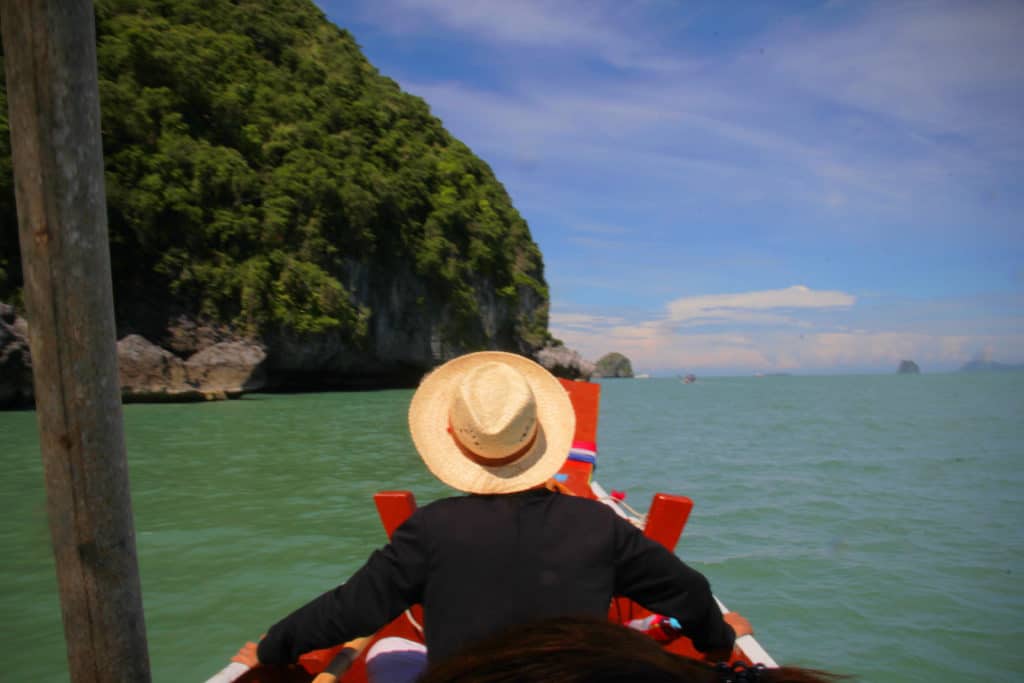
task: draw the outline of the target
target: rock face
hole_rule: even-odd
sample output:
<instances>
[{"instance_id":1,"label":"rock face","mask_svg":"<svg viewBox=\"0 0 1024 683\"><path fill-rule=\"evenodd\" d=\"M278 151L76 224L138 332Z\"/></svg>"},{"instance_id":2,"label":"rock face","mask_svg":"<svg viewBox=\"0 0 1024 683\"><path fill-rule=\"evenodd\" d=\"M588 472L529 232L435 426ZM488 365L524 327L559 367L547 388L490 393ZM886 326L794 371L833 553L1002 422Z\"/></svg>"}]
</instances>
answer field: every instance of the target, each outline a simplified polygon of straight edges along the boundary
<instances>
[{"instance_id":1,"label":"rock face","mask_svg":"<svg viewBox=\"0 0 1024 683\"><path fill-rule=\"evenodd\" d=\"M28 328L25 320L15 315L14 308L8 304L0 303L0 409L31 407L34 399L31 358L28 341Z\"/></svg>"},{"instance_id":2,"label":"rock face","mask_svg":"<svg viewBox=\"0 0 1024 683\"><path fill-rule=\"evenodd\" d=\"M151 400L174 400L201 399L199 395L192 396L195 390L187 385L183 361L172 353L153 344L140 335L129 335L117 343L119 374L124 399Z\"/></svg>"},{"instance_id":3,"label":"rock face","mask_svg":"<svg viewBox=\"0 0 1024 683\"><path fill-rule=\"evenodd\" d=\"M535 360L557 377L573 380L589 380L593 374L595 368L594 364L583 359L579 353L563 346L546 346L536 353Z\"/></svg>"},{"instance_id":4,"label":"rock face","mask_svg":"<svg viewBox=\"0 0 1024 683\"><path fill-rule=\"evenodd\" d=\"M920 367L912 360L902 360L899 364L897 372L900 374L920 374Z\"/></svg>"},{"instance_id":5,"label":"rock face","mask_svg":"<svg viewBox=\"0 0 1024 683\"><path fill-rule=\"evenodd\" d=\"M254 339L224 323L199 320L183 311L156 311L141 306L125 307L119 320L119 338L138 334L183 360L217 344L248 340L264 349L261 380L263 389L295 391L416 386L423 374L445 361L473 350L503 350L534 358L547 325L547 300L528 286L518 287L514 296L502 295L486 275L478 275L473 283L476 314L470 319L460 318L453 308L449 293L435 289L406 265L397 263L386 269L350 262L344 284L351 293L353 305L369 312L364 341L354 344L350 334L340 329L314 333L270 329ZM580 366L569 373L588 377L591 370Z\"/></svg>"},{"instance_id":6,"label":"rock face","mask_svg":"<svg viewBox=\"0 0 1024 683\"><path fill-rule=\"evenodd\" d=\"M423 374L439 364L470 351L499 350L534 356L538 345L524 328L524 321L543 319L546 330L547 303L529 287L519 287L515 297L500 297L492 283L482 275L473 284L477 315L470 321L459 321L447 292L433 290L425 280L403 265L385 269L349 263L346 287L351 291L354 304L370 312L367 338L364 344L354 346L341 332L331 331L318 334L300 334L292 332L270 332L260 339L267 351L267 387L273 389L336 389L393 386L415 386Z\"/></svg>"},{"instance_id":7,"label":"rock face","mask_svg":"<svg viewBox=\"0 0 1024 683\"><path fill-rule=\"evenodd\" d=\"M258 391L264 387L266 352L260 345L247 341L226 341L211 343L185 360L139 335L129 335L118 342L117 349L122 397L125 402L195 401L238 397L245 392ZM31 408L34 402L31 358L28 341L28 325L24 319L16 316L12 306L0 302L0 409Z\"/></svg>"},{"instance_id":8,"label":"rock face","mask_svg":"<svg viewBox=\"0 0 1024 683\"><path fill-rule=\"evenodd\" d=\"M262 365L266 357L264 350L257 345L243 342L220 342L208 347L185 360L137 335L129 335L117 343L122 399L127 402L192 401L239 397L243 392L257 390L263 387L264 376Z\"/></svg>"},{"instance_id":9,"label":"rock face","mask_svg":"<svg viewBox=\"0 0 1024 683\"><path fill-rule=\"evenodd\" d=\"M619 378L631 378L634 376L630 360L620 353L614 352L605 355L597 361L594 377Z\"/></svg>"},{"instance_id":10,"label":"rock face","mask_svg":"<svg viewBox=\"0 0 1024 683\"><path fill-rule=\"evenodd\" d=\"M251 343L237 341L217 343L195 354L186 360L184 364L187 380L192 385L205 394L222 392L229 397L236 397L245 392L256 391L264 387L265 381L265 372L262 365L267 355L261 346Z\"/></svg>"}]
</instances>

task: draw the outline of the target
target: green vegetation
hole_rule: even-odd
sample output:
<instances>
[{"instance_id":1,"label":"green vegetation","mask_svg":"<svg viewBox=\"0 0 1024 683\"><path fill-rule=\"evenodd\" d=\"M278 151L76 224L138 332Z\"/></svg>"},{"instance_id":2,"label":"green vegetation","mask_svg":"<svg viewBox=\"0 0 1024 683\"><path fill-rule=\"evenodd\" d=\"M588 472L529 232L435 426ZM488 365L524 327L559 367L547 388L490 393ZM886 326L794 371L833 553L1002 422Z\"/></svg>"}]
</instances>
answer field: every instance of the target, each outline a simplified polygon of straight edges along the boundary
<instances>
[{"instance_id":1,"label":"green vegetation","mask_svg":"<svg viewBox=\"0 0 1024 683\"><path fill-rule=\"evenodd\" d=\"M346 287L353 267L391 270L404 266L427 282L433 295L452 307L455 342L480 319L475 288L485 284L521 315L515 333L535 345L547 336L547 293L541 257L528 228L488 166L444 129L423 100L404 93L364 58L351 34L330 24L309 0L96 0L97 38L111 251L119 320L143 306L189 312L255 332L280 329L307 334L339 329L352 344L365 343L371 311ZM15 220L5 91L0 91L0 300L15 300L21 280ZM522 300L540 302L537 308L519 305Z\"/></svg>"}]
</instances>

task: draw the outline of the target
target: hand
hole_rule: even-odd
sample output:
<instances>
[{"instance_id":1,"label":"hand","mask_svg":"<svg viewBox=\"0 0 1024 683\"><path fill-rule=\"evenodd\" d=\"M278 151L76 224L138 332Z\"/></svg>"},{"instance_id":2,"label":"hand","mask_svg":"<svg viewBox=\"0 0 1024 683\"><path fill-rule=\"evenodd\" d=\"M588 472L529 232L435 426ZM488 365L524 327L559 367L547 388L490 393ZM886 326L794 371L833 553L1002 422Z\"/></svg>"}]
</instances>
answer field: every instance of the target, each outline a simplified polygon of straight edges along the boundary
<instances>
[{"instance_id":1,"label":"hand","mask_svg":"<svg viewBox=\"0 0 1024 683\"><path fill-rule=\"evenodd\" d=\"M260 664L257 653L257 643L253 642L247 642L230 661L241 663L251 668L254 668Z\"/></svg>"},{"instance_id":2,"label":"hand","mask_svg":"<svg viewBox=\"0 0 1024 683\"><path fill-rule=\"evenodd\" d=\"M723 615L725 622L730 625L733 629L737 638L746 635L753 635L753 628L751 624L746 618L735 612L728 612Z\"/></svg>"}]
</instances>

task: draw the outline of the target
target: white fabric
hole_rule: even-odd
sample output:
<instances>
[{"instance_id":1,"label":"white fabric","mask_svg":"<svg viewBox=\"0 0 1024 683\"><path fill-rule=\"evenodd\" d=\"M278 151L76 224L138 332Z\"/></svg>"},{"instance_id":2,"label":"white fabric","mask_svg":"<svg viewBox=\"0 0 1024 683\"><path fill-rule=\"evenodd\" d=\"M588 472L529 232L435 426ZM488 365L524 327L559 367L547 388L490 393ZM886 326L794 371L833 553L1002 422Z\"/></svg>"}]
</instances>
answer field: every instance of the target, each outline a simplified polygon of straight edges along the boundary
<instances>
[{"instance_id":1,"label":"white fabric","mask_svg":"<svg viewBox=\"0 0 1024 683\"><path fill-rule=\"evenodd\" d=\"M212 677L207 680L206 683L231 683L235 681L245 673L250 670L250 666L237 662L232 662Z\"/></svg>"},{"instance_id":2,"label":"white fabric","mask_svg":"<svg viewBox=\"0 0 1024 683\"><path fill-rule=\"evenodd\" d=\"M367 654L367 661L371 660L375 657L384 654L396 652L419 652L426 653L426 646L421 643L398 637L385 637L375 642L370 648Z\"/></svg>"}]
</instances>

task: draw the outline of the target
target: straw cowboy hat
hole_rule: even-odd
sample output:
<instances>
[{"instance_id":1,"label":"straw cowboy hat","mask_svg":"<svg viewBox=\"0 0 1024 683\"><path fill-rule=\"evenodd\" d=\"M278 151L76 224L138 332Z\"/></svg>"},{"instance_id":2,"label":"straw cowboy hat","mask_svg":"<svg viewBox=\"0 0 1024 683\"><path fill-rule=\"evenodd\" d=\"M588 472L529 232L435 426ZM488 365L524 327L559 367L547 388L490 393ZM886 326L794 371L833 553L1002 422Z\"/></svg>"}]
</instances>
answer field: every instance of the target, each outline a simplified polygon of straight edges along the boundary
<instances>
[{"instance_id":1,"label":"straw cowboy hat","mask_svg":"<svg viewBox=\"0 0 1024 683\"><path fill-rule=\"evenodd\" d=\"M464 492L489 494L521 491L543 483L558 471L569 454L575 429L575 414L568 394L556 378L540 365L522 356L501 352L477 352L453 359L426 376L413 397L409 411L409 425L414 444L430 471L444 483Z\"/></svg>"}]
</instances>

